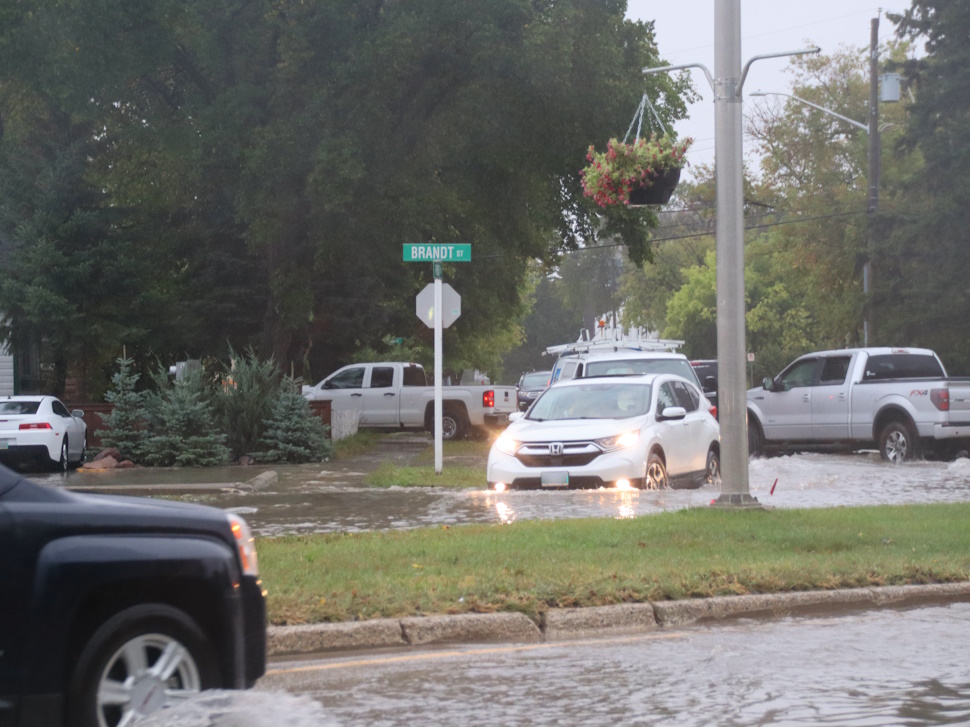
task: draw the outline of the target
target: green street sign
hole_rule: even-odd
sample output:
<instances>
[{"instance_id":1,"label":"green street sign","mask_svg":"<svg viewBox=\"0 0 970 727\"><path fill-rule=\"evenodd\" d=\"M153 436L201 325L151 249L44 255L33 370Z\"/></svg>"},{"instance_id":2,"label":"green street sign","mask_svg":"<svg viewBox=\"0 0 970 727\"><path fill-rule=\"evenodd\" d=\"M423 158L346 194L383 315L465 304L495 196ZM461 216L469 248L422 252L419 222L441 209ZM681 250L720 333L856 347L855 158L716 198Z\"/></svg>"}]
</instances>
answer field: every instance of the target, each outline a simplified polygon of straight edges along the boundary
<instances>
[{"instance_id":1,"label":"green street sign","mask_svg":"<svg viewBox=\"0 0 970 727\"><path fill-rule=\"evenodd\" d=\"M403 249L403 260L410 262L471 262L471 244L438 244L404 244Z\"/></svg>"}]
</instances>

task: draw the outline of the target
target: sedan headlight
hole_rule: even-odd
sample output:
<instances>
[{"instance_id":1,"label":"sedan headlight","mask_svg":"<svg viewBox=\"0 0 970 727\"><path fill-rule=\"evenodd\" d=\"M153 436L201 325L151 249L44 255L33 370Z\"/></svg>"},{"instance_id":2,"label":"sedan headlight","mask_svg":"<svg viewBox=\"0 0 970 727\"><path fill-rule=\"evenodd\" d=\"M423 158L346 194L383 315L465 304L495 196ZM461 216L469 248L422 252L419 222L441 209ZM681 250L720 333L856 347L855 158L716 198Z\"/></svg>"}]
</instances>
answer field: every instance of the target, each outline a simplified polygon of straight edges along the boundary
<instances>
[{"instance_id":1,"label":"sedan headlight","mask_svg":"<svg viewBox=\"0 0 970 727\"><path fill-rule=\"evenodd\" d=\"M595 444L605 451L610 451L628 448L635 445L639 439L640 432L637 430L606 438L595 440Z\"/></svg>"},{"instance_id":2,"label":"sedan headlight","mask_svg":"<svg viewBox=\"0 0 970 727\"><path fill-rule=\"evenodd\" d=\"M521 444L520 442L510 437L503 434L496 441L494 446L500 451L506 454L514 456Z\"/></svg>"}]
</instances>

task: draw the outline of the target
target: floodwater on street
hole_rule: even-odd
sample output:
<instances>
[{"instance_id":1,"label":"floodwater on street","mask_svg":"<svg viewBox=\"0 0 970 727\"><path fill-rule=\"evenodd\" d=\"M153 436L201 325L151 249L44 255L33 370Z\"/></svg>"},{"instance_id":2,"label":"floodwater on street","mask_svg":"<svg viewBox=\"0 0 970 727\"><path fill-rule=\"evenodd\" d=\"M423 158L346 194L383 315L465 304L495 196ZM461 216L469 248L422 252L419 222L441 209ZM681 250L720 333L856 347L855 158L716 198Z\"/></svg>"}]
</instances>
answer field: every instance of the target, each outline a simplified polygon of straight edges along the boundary
<instances>
[{"instance_id":1,"label":"floodwater on street","mask_svg":"<svg viewBox=\"0 0 970 727\"><path fill-rule=\"evenodd\" d=\"M188 499L241 513L258 536L399 529L478 523L509 523L522 520L597 517L626 518L684 508L706 506L721 493L718 487L707 486L694 490L637 491L593 490L491 492L483 488L458 490L438 487L375 488L364 485L362 472L326 464L275 467L279 481L255 492L240 486L239 478L251 478L268 468L221 468L214 470L131 470L109 473L109 478L91 480L100 476L86 473L69 473L68 486L77 486L78 480L138 485L154 481L193 483L227 483L223 487L182 496ZM882 461L874 451L849 454L810 453L754 459L749 462L749 491L762 505L781 508L825 507L970 501L970 458L951 461L920 461L896 465ZM57 484L59 475L37 475L37 479Z\"/></svg>"},{"instance_id":2,"label":"floodwater on street","mask_svg":"<svg viewBox=\"0 0 970 727\"><path fill-rule=\"evenodd\" d=\"M156 715L145 727L319 725L391 727L416 725L674 725L687 727L713 725L842 725L846 727L955 725L970 723L970 669L965 658L970 648L970 603L785 618L774 620L743 619L621 637L522 645L468 645L272 662L268 673L249 694L224 695L219 707L204 698L182 705L176 713ZM228 704L239 705L231 721L225 718Z\"/></svg>"}]
</instances>

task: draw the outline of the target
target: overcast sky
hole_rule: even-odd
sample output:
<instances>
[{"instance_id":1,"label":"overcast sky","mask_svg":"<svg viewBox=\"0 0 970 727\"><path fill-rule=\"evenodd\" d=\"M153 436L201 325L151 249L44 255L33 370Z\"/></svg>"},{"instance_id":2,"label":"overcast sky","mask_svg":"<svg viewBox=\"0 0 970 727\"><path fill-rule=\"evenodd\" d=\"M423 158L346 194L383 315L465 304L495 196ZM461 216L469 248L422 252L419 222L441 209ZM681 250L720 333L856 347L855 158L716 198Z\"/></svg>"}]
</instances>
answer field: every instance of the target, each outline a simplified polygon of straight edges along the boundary
<instances>
[{"instance_id":1,"label":"overcast sky","mask_svg":"<svg viewBox=\"0 0 970 727\"><path fill-rule=\"evenodd\" d=\"M840 47L869 48L872 21L882 11L879 27L880 44L895 37L895 26L885 16L886 12L899 13L911 6L909 0L885 0L880 4L867 0L741 0L741 67L753 56L790 51L817 45L823 54L832 53ZM628 17L639 20L654 20L658 47L661 57L673 65L700 62L714 75L714 0L628 0ZM676 124L677 135L693 137L695 141L687 156L691 162L713 164L715 131L713 94L702 70L690 71L702 100L689 107L690 118ZM748 96L753 90L790 92L791 75L786 71L790 63L786 58L761 59L752 64L743 88L745 107L767 100ZM636 107L630 109L630 118L617 121L617 136L625 134Z\"/></svg>"}]
</instances>

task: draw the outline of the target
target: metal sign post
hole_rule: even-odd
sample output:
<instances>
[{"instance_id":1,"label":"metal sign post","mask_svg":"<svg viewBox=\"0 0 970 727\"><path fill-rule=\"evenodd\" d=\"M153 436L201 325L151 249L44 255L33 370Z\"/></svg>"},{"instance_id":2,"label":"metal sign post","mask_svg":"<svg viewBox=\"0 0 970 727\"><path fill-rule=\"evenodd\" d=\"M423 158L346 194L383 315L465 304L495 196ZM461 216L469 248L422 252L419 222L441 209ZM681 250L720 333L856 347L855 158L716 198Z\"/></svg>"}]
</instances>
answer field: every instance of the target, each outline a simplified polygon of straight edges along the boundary
<instances>
[{"instance_id":1,"label":"metal sign post","mask_svg":"<svg viewBox=\"0 0 970 727\"><path fill-rule=\"evenodd\" d=\"M434 464L435 474L440 475L443 468L443 433L442 429L443 409L442 401L443 397L442 385L443 373L443 328L451 324L460 314L460 298L451 287L447 286L449 293L448 298L449 304L447 314L444 309L445 292L442 277L443 262L471 262L471 244L405 244L403 251L403 260L407 262L433 262L433 306L429 314L427 310L426 297L427 288L416 296L416 315L429 325L433 325L434 333Z\"/></svg>"}]
</instances>

